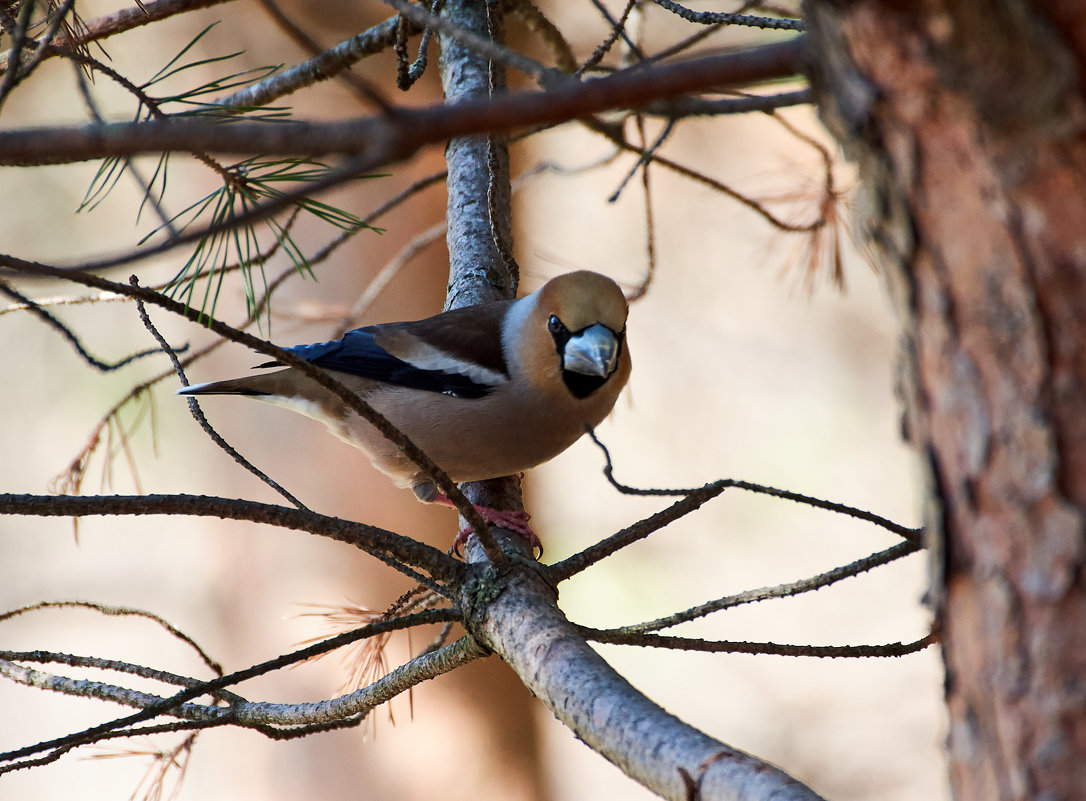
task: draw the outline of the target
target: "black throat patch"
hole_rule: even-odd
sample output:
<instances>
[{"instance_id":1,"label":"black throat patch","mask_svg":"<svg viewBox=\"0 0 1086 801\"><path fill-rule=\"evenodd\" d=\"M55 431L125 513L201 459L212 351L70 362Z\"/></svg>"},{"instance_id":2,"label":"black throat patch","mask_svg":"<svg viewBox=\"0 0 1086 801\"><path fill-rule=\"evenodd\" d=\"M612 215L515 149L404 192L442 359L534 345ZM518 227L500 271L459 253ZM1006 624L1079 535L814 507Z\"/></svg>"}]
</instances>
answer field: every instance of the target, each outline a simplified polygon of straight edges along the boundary
<instances>
[{"instance_id":1,"label":"black throat patch","mask_svg":"<svg viewBox=\"0 0 1086 801\"><path fill-rule=\"evenodd\" d=\"M578 399L586 399L606 383L610 376L600 377L563 369L562 374L563 381L573 396ZM571 333L556 317L552 316L548 328L554 341L560 364L564 361L566 347L570 339L581 331ZM625 329L616 335L618 347L615 365L619 363L624 345Z\"/></svg>"},{"instance_id":2,"label":"black throat patch","mask_svg":"<svg viewBox=\"0 0 1086 801\"><path fill-rule=\"evenodd\" d=\"M572 395L578 399L584 399L588 397L602 386L607 381L609 377L592 376L567 370L563 370L562 374L563 380Z\"/></svg>"}]
</instances>

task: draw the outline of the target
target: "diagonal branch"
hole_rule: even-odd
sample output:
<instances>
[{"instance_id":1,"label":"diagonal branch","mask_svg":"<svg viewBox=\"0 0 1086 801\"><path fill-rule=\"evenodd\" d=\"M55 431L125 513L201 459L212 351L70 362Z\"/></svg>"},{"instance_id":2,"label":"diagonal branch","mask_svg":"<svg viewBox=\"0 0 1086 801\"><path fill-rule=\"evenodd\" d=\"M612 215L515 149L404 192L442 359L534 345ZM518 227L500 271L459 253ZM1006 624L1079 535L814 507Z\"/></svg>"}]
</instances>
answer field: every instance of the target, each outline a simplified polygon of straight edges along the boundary
<instances>
[{"instance_id":1,"label":"diagonal branch","mask_svg":"<svg viewBox=\"0 0 1086 801\"><path fill-rule=\"evenodd\" d=\"M254 465L251 461L229 444L211 425L204 414L198 400L193 397L186 398L192 416L213 442L238 464L262 481L299 509L308 509L304 504L272 478ZM152 322L141 299L137 298L135 302L141 321L158 343L161 348L168 356L178 378L183 386L190 386L183 367L174 350ZM138 279L133 274L129 283L134 286L138 285Z\"/></svg>"},{"instance_id":2,"label":"diagonal branch","mask_svg":"<svg viewBox=\"0 0 1086 801\"><path fill-rule=\"evenodd\" d=\"M526 685L580 739L644 786L668 799L741 799L772 798L778 801L818 801L819 796L781 770L717 740L674 717L640 693L603 660L555 605L553 590L537 572L525 569L505 578L503 591L485 608L485 615L473 616L468 625L478 639L501 655ZM697 795L691 794L683 775L699 777Z\"/></svg>"},{"instance_id":3,"label":"diagonal branch","mask_svg":"<svg viewBox=\"0 0 1086 801\"><path fill-rule=\"evenodd\" d=\"M335 77L363 59L389 49L395 41L398 17L391 17L287 70L277 73L217 101L218 105L225 107L251 108L265 105L320 81ZM410 32L414 33L421 29L411 26Z\"/></svg>"},{"instance_id":4,"label":"diagonal branch","mask_svg":"<svg viewBox=\"0 0 1086 801\"><path fill-rule=\"evenodd\" d=\"M228 705L185 703L170 708L167 714L186 720L217 722L221 725L233 724L253 728L268 726L293 727L333 722L353 717L363 717L375 708L419 684L475 660L486 653L471 637L462 637L456 642L414 658L365 687L337 698L316 702L295 704L245 701L227 692ZM161 706L165 700L160 696L102 682L78 679L47 673L18 663L37 659L36 654L0 652L0 675L14 682L71 696L95 698L139 709ZM191 690L203 688L209 683L122 663L97 664L109 661L73 658L64 660L70 664L81 664L145 676L183 686ZM211 694L218 695L223 691L215 689Z\"/></svg>"},{"instance_id":5,"label":"diagonal branch","mask_svg":"<svg viewBox=\"0 0 1086 801\"><path fill-rule=\"evenodd\" d=\"M150 0L137 3L137 7L124 8L85 23L77 35L62 37L56 44L52 44L38 50L41 58L47 58L68 55L73 47L78 47L179 14L220 4L230 0ZM11 51L0 53L0 75L9 70Z\"/></svg>"},{"instance_id":6,"label":"diagonal branch","mask_svg":"<svg viewBox=\"0 0 1086 801\"><path fill-rule=\"evenodd\" d=\"M911 541L905 541L847 564L804 579L775 586L748 590L701 604L665 617L637 624L619 627L606 631L621 634L632 634L650 632L672 627L720 611L742 605L776 598L791 597L825 587L905 557L921 550L921 545Z\"/></svg>"},{"instance_id":7,"label":"diagonal branch","mask_svg":"<svg viewBox=\"0 0 1086 801\"><path fill-rule=\"evenodd\" d=\"M16 271L32 275L60 278L150 302L192 321L201 323L214 332L268 356L286 366L295 368L311 380L328 390L395 444L410 460L424 470L461 514L478 530L485 528L482 516L444 472L409 438L390 423L359 396L327 373L292 352L222 323L186 305L139 286L125 285L85 272L61 269L0 254L0 264Z\"/></svg>"},{"instance_id":8,"label":"diagonal branch","mask_svg":"<svg viewBox=\"0 0 1086 801\"><path fill-rule=\"evenodd\" d=\"M326 722L365 714L415 686L484 656L488 653L471 636L464 636L454 642L423 654L396 668L367 686L337 698L312 703L292 704L250 702L232 705L232 721L248 726L264 725L289 726Z\"/></svg>"},{"instance_id":9,"label":"diagonal branch","mask_svg":"<svg viewBox=\"0 0 1086 801\"><path fill-rule=\"evenodd\" d=\"M693 512L728 488L728 482L718 481L687 493L668 508L637 522L596 544L560 562L551 565L548 570L549 578L556 583L567 579L636 541L644 538L684 516Z\"/></svg>"},{"instance_id":10,"label":"diagonal branch","mask_svg":"<svg viewBox=\"0 0 1086 801\"><path fill-rule=\"evenodd\" d=\"M200 697L289 665L298 663L364 638L371 637L384 632L453 619L459 616L453 610L443 609L423 612L376 622L239 671L194 684L165 699L152 700L137 712L84 730L74 734L37 743L0 754L0 774L34 764L35 760L20 761L37 754L60 749L68 750L79 745L95 742L113 733L159 716L176 714L181 705Z\"/></svg>"}]
</instances>

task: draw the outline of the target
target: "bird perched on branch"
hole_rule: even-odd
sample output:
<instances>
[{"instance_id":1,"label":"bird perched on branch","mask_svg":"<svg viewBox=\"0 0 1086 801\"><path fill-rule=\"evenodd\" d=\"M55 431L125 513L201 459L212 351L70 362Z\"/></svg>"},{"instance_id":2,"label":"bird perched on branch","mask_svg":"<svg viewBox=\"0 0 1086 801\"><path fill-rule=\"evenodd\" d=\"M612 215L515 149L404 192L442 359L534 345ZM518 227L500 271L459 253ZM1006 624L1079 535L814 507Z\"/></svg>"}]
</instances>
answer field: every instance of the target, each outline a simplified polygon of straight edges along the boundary
<instances>
[{"instance_id":1,"label":"bird perched on branch","mask_svg":"<svg viewBox=\"0 0 1086 801\"><path fill-rule=\"evenodd\" d=\"M418 321L375 325L349 331L338 340L289 348L292 353L323 369L353 391L402 431L457 483L517 474L557 456L610 412L630 374L631 360L624 340L628 305L615 281L594 272L580 271L558 276L522 299L486 303L449 311ZM252 376L189 386L177 391L182 395L227 394L248 396L297 411L324 423L332 433L365 452L375 466L402 487L411 487L420 501L449 503L430 476L338 397L292 367ZM487 521L523 534L538 546L524 513L477 507ZM259 367L281 366L276 361Z\"/></svg>"}]
</instances>

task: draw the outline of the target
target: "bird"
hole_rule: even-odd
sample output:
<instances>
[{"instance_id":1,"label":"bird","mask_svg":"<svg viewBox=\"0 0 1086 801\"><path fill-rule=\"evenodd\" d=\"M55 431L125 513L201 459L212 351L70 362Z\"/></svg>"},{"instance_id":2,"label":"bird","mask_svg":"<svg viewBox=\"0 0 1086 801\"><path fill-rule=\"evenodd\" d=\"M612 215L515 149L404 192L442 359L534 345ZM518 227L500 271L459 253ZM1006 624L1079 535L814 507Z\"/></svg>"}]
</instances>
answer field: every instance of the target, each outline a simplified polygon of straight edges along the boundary
<instances>
[{"instance_id":1,"label":"bird","mask_svg":"<svg viewBox=\"0 0 1086 801\"><path fill-rule=\"evenodd\" d=\"M385 323L350 330L337 340L286 348L350 388L421 448L456 483L518 475L558 455L609 415L632 370L626 339L628 303L617 283L600 273L582 270L553 277L534 292L519 299L493 301L447 311L418 321ZM412 489L419 501L450 504L431 477L340 398L292 367L249 376L182 387L176 394L188 396L221 394L246 396L289 409L324 423L330 432L359 449L398 486ZM519 532L542 550L525 513L476 506L486 522ZM471 529L463 530L453 546L457 554ZM283 367L274 360L258 368Z\"/></svg>"}]
</instances>

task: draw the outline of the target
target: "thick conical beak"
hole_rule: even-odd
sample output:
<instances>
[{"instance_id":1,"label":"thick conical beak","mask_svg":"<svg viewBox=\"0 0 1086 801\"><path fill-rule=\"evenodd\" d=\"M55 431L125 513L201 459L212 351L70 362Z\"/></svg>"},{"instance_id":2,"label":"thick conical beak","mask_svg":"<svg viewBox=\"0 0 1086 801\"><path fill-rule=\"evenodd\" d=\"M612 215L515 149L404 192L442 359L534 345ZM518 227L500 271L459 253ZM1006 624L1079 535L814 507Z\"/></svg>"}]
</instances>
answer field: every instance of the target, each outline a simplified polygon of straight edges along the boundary
<instances>
[{"instance_id":1,"label":"thick conical beak","mask_svg":"<svg viewBox=\"0 0 1086 801\"><path fill-rule=\"evenodd\" d=\"M604 325L597 323L571 337L566 344L563 357L563 366L565 370L591 376L606 378L614 371L619 353L619 343L612 331Z\"/></svg>"}]
</instances>

